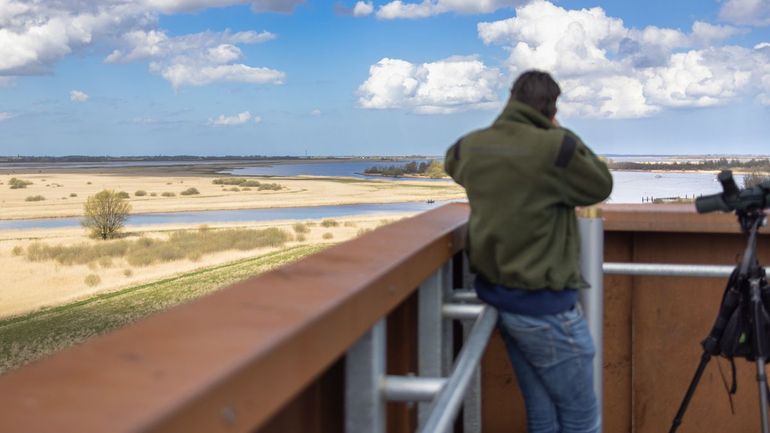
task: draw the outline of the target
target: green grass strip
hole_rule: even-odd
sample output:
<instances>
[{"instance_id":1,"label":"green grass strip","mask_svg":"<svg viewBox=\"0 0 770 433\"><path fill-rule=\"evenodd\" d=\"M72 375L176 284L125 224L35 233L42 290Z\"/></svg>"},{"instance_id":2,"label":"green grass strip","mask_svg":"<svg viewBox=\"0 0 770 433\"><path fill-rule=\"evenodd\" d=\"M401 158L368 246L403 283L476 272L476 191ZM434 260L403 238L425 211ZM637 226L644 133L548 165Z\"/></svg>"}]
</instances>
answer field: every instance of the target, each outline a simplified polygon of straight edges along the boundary
<instances>
[{"instance_id":1,"label":"green grass strip","mask_svg":"<svg viewBox=\"0 0 770 433\"><path fill-rule=\"evenodd\" d=\"M199 297L224 287L322 250L328 245L311 245L296 247L201 270L162 280L95 296L62 306L55 307L0 321L0 372L16 368L54 352L84 341L91 337L105 333L171 307Z\"/></svg>"}]
</instances>

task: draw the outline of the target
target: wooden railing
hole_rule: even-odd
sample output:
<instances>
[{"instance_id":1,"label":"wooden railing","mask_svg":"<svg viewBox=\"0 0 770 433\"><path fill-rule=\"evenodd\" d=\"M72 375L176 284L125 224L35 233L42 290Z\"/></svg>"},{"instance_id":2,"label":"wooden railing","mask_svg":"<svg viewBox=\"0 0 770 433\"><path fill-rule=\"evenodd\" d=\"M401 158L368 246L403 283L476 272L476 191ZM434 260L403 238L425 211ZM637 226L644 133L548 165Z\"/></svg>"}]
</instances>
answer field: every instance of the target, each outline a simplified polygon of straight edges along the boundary
<instances>
[{"instance_id":1,"label":"wooden railing","mask_svg":"<svg viewBox=\"0 0 770 433\"><path fill-rule=\"evenodd\" d=\"M202 432L341 432L344 428L344 366L341 361L346 351L380 319L388 318L388 374L406 375L416 371L416 287L463 249L468 208L463 204L452 204L388 226L298 262L157 315L0 377L0 433ZM666 429L699 358L699 343L710 327L724 286L721 280L605 275L604 373L604 432L657 432ZM733 264L744 243L732 215L697 215L688 205L605 205L605 261L630 263ZM739 364L740 391L735 404L740 416L732 419L716 366L711 366L680 431L756 431L754 375ZM482 421L485 432L522 432L525 418L515 381L499 338L494 336L482 362ZM417 413L404 402L388 405L388 427L391 432L415 431ZM770 260L770 236L760 237L759 257L766 265Z\"/></svg>"}]
</instances>

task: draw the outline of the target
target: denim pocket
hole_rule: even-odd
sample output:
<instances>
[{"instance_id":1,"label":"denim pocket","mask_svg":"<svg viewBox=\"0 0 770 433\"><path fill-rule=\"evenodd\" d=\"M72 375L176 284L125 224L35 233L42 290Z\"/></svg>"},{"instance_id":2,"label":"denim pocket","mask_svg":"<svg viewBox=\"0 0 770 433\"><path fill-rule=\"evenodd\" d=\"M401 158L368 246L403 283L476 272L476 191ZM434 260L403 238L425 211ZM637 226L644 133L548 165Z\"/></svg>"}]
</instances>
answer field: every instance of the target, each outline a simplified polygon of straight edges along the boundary
<instances>
[{"instance_id":1,"label":"denim pocket","mask_svg":"<svg viewBox=\"0 0 770 433\"><path fill-rule=\"evenodd\" d=\"M513 340L529 363L536 367L548 367L558 362L556 354L555 339L555 331L552 324L546 321L533 316L529 316L506 313L501 313L500 318L500 324L503 332L506 332Z\"/></svg>"}]
</instances>

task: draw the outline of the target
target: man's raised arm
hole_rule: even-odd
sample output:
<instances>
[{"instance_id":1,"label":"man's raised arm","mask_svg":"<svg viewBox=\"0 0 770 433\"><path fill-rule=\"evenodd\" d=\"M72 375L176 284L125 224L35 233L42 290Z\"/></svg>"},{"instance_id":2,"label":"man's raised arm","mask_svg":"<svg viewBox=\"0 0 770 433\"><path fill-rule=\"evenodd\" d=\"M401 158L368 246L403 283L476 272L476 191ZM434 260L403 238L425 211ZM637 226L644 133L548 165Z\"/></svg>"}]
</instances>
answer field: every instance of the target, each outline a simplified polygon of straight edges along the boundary
<instances>
[{"instance_id":1,"label":"man's raised arm","mask_svg":"<svg viewBox=\"0 0 770 433\"><path fill-rule=\"evenodd\" d=\"M565 134L557 156L556 164L562 179L562 190L565 203L570 206L588 206L603 201L610 195L613 185L613 180L607 165L602 161L571 131L565 129Z\"/></svg>"}]
</instances>

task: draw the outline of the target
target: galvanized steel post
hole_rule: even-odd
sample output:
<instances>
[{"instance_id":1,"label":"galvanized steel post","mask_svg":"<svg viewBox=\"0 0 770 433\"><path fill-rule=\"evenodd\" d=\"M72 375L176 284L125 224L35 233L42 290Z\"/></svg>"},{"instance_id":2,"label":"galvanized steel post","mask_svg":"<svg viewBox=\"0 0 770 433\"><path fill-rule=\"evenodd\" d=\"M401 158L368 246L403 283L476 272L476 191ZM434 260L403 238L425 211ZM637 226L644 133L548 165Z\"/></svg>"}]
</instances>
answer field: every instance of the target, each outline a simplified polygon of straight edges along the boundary
<instances>
[{"instance_id":1,"label":"galvanized steel post","mask_svg":"<svg viewBox=\"0 0 770 433\"><path fill-rule=\"evenodd\" d=\"M421 284L418 290L418 376L425 378L441 378L446 376L451 365L452 349L452 331L451 322L442 315L442 307L451 290L451 277L452 273L451 262L450 260ZM427 414L429 403L421 402L418 406L418 420L422 421Z\"/></svg>"},{"instance_id":2,"label":"galvanized steel post","mask_svg":"<svg viewBox=\"0 0 770 433\"><path fill-rule=\"evenodd\" d=\"M370 331L366 334L348 350L345 363L346 380L345 385L345 432L350 433L368 432L375 433L386 433L386 425L385 398L382 386L386 370L386 324L384 318L375 324Z\"/></svg>"},{"instance_id":3,"label":"galvanized steel post","mask_svg":"<svg viewBox=\"0 0 770 433\"><path fill-rule=\"evenodd\" d=\"M580 211L579 230L581 239L580 258L581 271L584 279L590 284L589 290L582 290L580 294L580 302L583 308L589 329L593 337L596 350L594 361L594 388L597 398L600 417L602 416L603 398L603 324L604 310L603 299L604 295L603 284L604 234L602 214L600 208L585 208Z\"/></svg>"}]
</instances>

